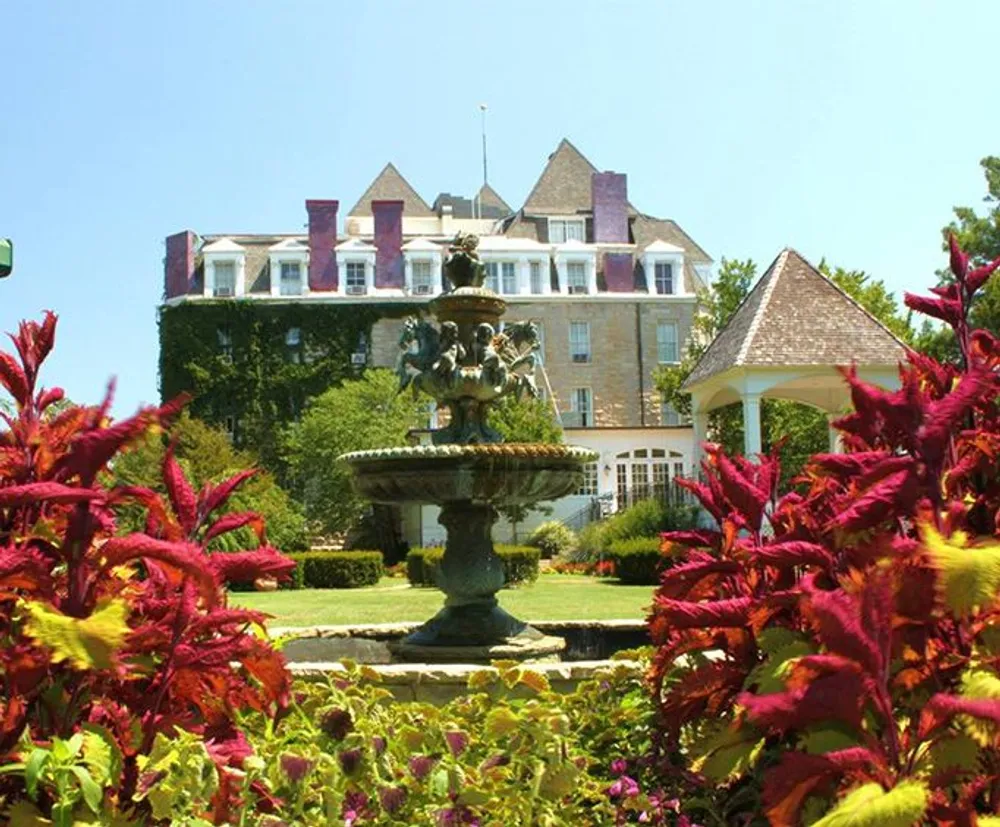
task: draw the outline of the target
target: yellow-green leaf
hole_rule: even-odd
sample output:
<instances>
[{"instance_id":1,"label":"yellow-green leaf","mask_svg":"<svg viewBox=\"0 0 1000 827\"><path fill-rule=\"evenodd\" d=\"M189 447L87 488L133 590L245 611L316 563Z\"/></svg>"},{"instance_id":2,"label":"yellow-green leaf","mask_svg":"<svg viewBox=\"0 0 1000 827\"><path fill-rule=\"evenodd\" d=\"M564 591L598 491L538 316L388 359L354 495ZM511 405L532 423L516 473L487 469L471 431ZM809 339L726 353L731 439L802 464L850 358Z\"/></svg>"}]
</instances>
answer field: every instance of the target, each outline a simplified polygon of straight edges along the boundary
<instances>
[{"instance_id":1,"label":"yellow-green leaf","mask_svg":"<svg viewBox=\"0 0 1000 827\"><path fill-rule=\"evenodd\" d=\"M485 726L486 734L490 737L496 739L504 737L517 729L519 725L517 717L506 707L500 707L490 711L486 717Z\"/></svg>"},{"instance_id":2,"label":"yellow-green leaf","mask_svg":"<svg viewBox=\"0 0 1000 827\"><path fill-rule=\"evenodd\" d=\"M812 827L911 827L924 815L928 802L928 790L921 781L906 780L886 792L878 783L867 783L853 790L837 802L832 809Z\"/></svg>"},{"instance_id":3,"label":"yellow-green leaf","mask_svg":"<svg viewBox=\"0 0 1000 827\"><path fill-rule=\"evenodd\" d=\"M803 746L809 754L822 754L847 748L858 746L858 739L845 728L834 725L829 725L820 729L806 732L802 739Z\"/></svg>"},{"instance_id":4,"label":"yellow-green leaf","mask_svg":"<svg viewBox=\"0 0 1000 827\"><path fill-rule=\"evenodd\" d=\"M740 776L756 763L766 742L759 734L746 729L726 727L710 736L699 744L700 755L694 755L691 764L691 769L715 781L726 781Z\"/></svg>"},{"instance_id":5,"label":"yellow-green leaf","mask_svg":"<svg viewBox=\"0 0 1000 827\"><path fill-rule=\"evenodd\" d=\"M964 532L955 532L948 538L943 537L932 525L924 524L921 533L924 547L940 573L939 589L946 605L959 615L969 614L975 610L990 606L996 599L1000 590L1000 543L986 542L979 545L970 545L968 537Z\"/></svg>"},{"instance_id":6,"label":"yellow-green leaf","mask_svg":"<svg viewBox=\"0 0 1000 827\"><path fill-rule=\"evenodd\" d=\"M536 692L548 691L550 688L549 680L546 676L538 672L528 669L522 669L519 678L519 683L527 686Z\"/></svg>"},{"instance_id":7,"label":"yellow-green leaf","mask_svg":"<svg viewBox=\"0 0 1000 827\"><path fill-rule=\"evenodd\" d=\"M980 752L980 748L976 741L968 735L963 733L957 733L953 735L936 741L929 749L924 759L922 769L929 773L942 771L946 769L955 769L969 771L977 769Z\"/></svg>"},{"instance_id":8,"label":"yellow-green leaf","mask_svg":"<svg viewBox=\"0 0 1000 827\"><path fill-rule=\"evenodd\" d=\"M129 630L126 620L128 608L124 600L116 599L100 603L88 618L75 618L63 614L48 604L27 600L23 604L28 617L25 627L26 634L37 643L51 649L54 662L67 660L75 667L81 669L111 669L113 656L120 648Z\"/></svg>"},{"instance_id":9,"label":"yellow-green leaf","mask_svg":"<svg viewBox=\"0 0 1000 827\"><path fill-rule=\"evenodd\" d=\"M102 726L91 724L85 724L83 735L83 759L92 776L97 783L102 785L113 779L117 779L122 770L122 755L117 743L109 730Z\"/></svg>"},{"instance_id":10,"label":"yellow-green leaf","mask_svg":"<svg viewBox=\"0 0 1000 827\"><path fill-rule=\"evenodd\" d=\"M545 767L539 785L539 794L544 798L551 800L558 800L570 794L574 789L580 773L576 766L568 762L556 764L550 764Z\"/></svg>"},{"instance_id":11,"label":"yellow-green leaf","mask_svg":"<svg viewBox=\"0 0 1000 827\"><path fill-rule=\"evenodd\" d=\"M756 666L750 673L744 683L744 689L748 689L756 684L756 694L768 694L784 691L787 673L796 659L814 652L813 647L807 642L803 640L792 640L773 651L766 660Z\"/></svg>"},{"instance_id":12,"label":"yellow-green leaf","mask_svg":"<svg viewBox=\"0 0 1000 827\"><path fill-rule=\"evenodd\" d=\"M469 689L475 691L481 690L493 684L497 679L497 674L491 670L484 669L476 671L469 675L467 683Z\"/></svg>"},{"instance_id":13,"label":"yellow-green leaf","mask_svg":"<svg viewBox=\"0 0 1000 827\"><path fill-rule=\"evenodd\" d=\"M1000 699L1000 679L994 673L984 670L969 670L962 675L961 682L961 695L966 698L973 699ZM986 720L963 715L958 717L966 733L970 736L982 747L991 746L998 732L997 725Z\"/></svg>"}]
</instances>

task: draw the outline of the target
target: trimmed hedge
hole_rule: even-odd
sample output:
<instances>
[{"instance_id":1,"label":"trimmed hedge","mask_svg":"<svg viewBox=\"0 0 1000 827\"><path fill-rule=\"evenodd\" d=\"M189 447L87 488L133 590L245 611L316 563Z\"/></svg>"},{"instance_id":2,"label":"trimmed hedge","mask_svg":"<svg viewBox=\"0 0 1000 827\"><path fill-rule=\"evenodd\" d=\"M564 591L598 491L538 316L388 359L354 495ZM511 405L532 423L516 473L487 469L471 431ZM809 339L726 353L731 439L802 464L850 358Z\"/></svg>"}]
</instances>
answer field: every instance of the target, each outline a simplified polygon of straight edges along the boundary
<instances>
[{"instance_id":1,"label":"trimmed hedge","mask_svg":"<svg viewBox=\"0 0 1000 827\"><path fill-rule=\"evenodd\" d=\"M505 587L538 580L540 553L539 549L526 546L495 545L494 549L504 565ZM407 578L412 586L422 586L437 587L438 566L445 550L440 547L410 549L407 558Z\"/></svg>"},{"instance_id":2,"label":"trimmed hedge","mask_svg":"<svg viewBox=\"0 0 1000 827\"><path fill-rule=\"evenodd\" d=\"M383 556L380 551L313 551L300 553L286 555L297 562L297 566L293 574L294 588L355 588L376 585L384 574Z\"/></svg>"},{"instance_id":3,"label":"trimmed hedge","mask_svg":"<svg viewBox=\"0 0 1000 827\"><path fill-rule=\"evenodd\" d=\"M659 583L662 570L670 562L670 558L661 552L661 540L657 537L644 537L617 541L611 544L609 555L614 564L615 574L622 584L643 585L655 585Z\"/></svg>"}]
</instances>

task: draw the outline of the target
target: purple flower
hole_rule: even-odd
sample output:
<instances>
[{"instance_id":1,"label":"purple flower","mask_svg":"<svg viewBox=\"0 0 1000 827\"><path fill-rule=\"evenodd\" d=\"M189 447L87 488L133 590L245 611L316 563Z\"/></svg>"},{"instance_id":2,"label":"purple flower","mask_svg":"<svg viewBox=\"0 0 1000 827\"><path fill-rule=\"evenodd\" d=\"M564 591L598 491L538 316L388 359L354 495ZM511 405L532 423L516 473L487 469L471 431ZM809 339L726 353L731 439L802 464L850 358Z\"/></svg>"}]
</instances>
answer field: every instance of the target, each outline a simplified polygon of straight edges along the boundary
<instances>
[{"instance_id":1,"label":"purple flower","mask_svg":"<svg viewBox=\"0 0 1000 827\"><path fill-rule=\"evenodd\" d=\"M610 772L612 776L617 778L625 773L627 769L627 762L623 759L617 759L612 761L610 767Z\"/></svg>"},{"instance_id":2,"label":"purple flower","mask_svg":"<svg viewBox=\"0 0 1000 827\"><path fill-rule=\"evenodd\" d=\"M298 783L310 772L314 765L313 761L307 758L288 753L284 753L280 759L280 765L282 770L292 783Z\"/></svg>"},{"instance_id":3,"label":"purple flower","mask_svg":"<svg viewBox=\"0 0 1000 827\"><path fill-rule=\"evenodd\" d=\"M365 814L365 809L368 802L368 797L365 793L358 791L349 791L346 795L343 803L342 814L344 818L345 827L352 827L357 820Z\"/></svg>"},{"instance_id":4,"label":"purple flower","mask_svg":"<svg viewBox=\"0 0 1000 827\"><path fill-rule=\"evenodd\" d=\"M617 798L622 797L629 798L637 796L641 793L638 785L635 780L627 776L623 775L608 788L607 793L611 798Z\"/></svg>"},{"instance_id":5,"label":"purple flower","mask_svg":"<svg viewBox=\"0 0 1000 827\"><path fill-rule=\"evenodd\" d=\"M323 732L332 739L336 741L342 741L353 729L353 719L350 713L346 710L336 708L328 711L324 714L321 720L320 726Z\"/></svg>"},{"instance_id":6,"label":"purple flower","mask_svg":"<svg viewBox=\"0 0 1000 827\"><path fill-rule=\"evenodd\" d=\"M464 751L468 744L468 737L467 733L460 731L450 731L445 733L444 737L453 756L458 758Z\"/></svg>"},{"instance_id":7,"label":"purple flower","mask_svg":"<svg viewBox=\"0 0 1000 827\"><path fill-rule=\"evenodd\" d=\"M404 787L385 787L379 790L379 798L383 809L388 813L394 813L400 809L404 804L408 793Z\"/></svg>"},{"instance_id":8,"label":"purple flower","mask_svg":"<svg viewBox=\"0 0 1000 827\"><path fill-rule=\"evenodd\" d=\"M340 752L338 758L341 768L346 775L350 776L357 772L362 762L362 752L358 749L352 749Z\"/></svg>"},{"instance_id":9,"label":"purple flower","mask_svg":"<svg viewBox=\"0 0 1000 827\"><path fill-rule=\"evenodd\" d=\"M408 763L410 772L416 780L420 781L428 775L435 763L435 759L429 756L416 755L410 758Z\"/></svg>"}]
</instances>

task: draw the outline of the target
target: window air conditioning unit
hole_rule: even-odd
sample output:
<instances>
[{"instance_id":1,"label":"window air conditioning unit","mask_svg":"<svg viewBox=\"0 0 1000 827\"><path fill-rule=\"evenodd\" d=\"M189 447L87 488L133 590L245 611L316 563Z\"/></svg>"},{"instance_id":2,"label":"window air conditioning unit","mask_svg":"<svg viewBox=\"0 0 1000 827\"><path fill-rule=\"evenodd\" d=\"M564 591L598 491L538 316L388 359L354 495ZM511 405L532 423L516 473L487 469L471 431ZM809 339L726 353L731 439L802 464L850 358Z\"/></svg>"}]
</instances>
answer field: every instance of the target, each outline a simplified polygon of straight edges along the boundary
<instances>
[{"instance_id":1,"label":"window air conditioning unit","mask_svg":"<svg viewBox=\"0 0 1000 827\"><path fill-rule=\"evenodd\" d=\"M571 285L569 288L569 294L588 294L588 288L584 285Z\"/></svg>"},{"instance_id":2,"label":"window air conditioning unit","mask_svg":"<svg viewBox=\"0 0 1000 827\"><path fill-rule=\"evenodd\" d=\"M426 295L431 293L431 289L430 285L423 284L419 284L414 286L413 293L416 295Z\"/></svg>"},{"instance_id":3,"label":"window air conditioning unit","mask_svg":"<svg viewBox=\"0 0 1000 827\"><path fill-rule=\"evenodd\" d=\"M575 363L587 363L591 360L589 354L583 353L573 353L572 356L572 361Z\"/></svg>"},{"instance_id":4,"label":"window air conditioning unit","mask_svg":"<svg viewBox=\"0 0 1000 827\"><path fill-rule=\"evenodd\" d=\"M364 295L366 292L366 286L362 285L348 285L346 288L346 295Z\"/></svg>"},{"instance_id":5,"label":"window air conditioning unit","mask_svg":"<svg viewBox=\"0 0 1000 827\"><path fill-rule=\"evenodd\" d=\"M351 362L352 366L363 366L367 364L367 354L363 352L357 352L352 354L351 358Z\"/></svg>"},{"instance_id":6,"label":"window air conditioning unit","mask_svg":"<svg viewBox=\"0 0 1000 827\"><path fill-rule=\"evenodd\" d=\"M233 297L233 292L232 288L226 287L216 287L214 291L214 297Z\"/></svg>"}]
</instances>

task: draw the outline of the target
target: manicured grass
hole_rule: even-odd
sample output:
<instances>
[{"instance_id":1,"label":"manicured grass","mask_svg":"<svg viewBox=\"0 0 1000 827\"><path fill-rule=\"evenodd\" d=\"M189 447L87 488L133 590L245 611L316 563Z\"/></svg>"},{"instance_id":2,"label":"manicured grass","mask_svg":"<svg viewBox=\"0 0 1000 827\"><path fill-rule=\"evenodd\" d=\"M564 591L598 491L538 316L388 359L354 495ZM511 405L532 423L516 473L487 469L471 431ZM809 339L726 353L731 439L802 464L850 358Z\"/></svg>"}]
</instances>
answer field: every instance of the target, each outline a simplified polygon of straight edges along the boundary
<instances>
[{"instance_id":1,"label":"manicured grass","mask_svg":"<svg viewBox=\"0 0 1000 827\"><path fill-rule=\"evenodd\" d=\"M443 605L443 595L438 589L409 587L405 580L385 578L378 586L362 589L312 589L263 593L233 593L230 599L233 604L264 611L274 616L273 626L296 626L414 621L425 621ZM536 583L502 591L499 596L501 606L524 620L616 619L642 619L650 603L653 589L649 586L623 586L609 580L575 575L541 575Z\"/></svg>"}]
</instances>

